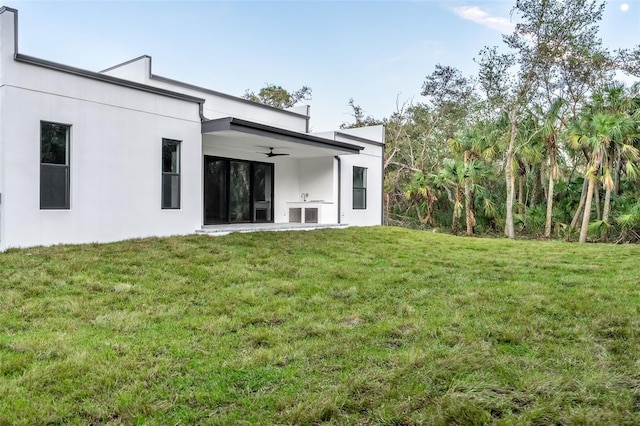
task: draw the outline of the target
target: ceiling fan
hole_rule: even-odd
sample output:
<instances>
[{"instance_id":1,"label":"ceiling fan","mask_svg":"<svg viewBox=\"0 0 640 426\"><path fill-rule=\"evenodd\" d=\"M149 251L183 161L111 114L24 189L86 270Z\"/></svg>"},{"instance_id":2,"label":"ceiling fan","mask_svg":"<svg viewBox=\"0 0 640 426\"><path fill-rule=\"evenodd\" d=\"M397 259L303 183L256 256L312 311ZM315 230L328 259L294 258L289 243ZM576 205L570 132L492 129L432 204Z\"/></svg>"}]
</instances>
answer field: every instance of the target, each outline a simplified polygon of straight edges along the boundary
<instances>
[{"instance_id":1,"label":"ceiling fan","mask_svg":"<svg viewBox=\"0 0 640 426\"><path fill-rule=\"evenodd\" d=\"M272 157L281 156L287 156L291 154L285 153L275 153L273 152L274 148L272 147L268 147L269 150L271 150L267 153L261 153L263 154L270 158Z\"/></svg>"}]
</instances>

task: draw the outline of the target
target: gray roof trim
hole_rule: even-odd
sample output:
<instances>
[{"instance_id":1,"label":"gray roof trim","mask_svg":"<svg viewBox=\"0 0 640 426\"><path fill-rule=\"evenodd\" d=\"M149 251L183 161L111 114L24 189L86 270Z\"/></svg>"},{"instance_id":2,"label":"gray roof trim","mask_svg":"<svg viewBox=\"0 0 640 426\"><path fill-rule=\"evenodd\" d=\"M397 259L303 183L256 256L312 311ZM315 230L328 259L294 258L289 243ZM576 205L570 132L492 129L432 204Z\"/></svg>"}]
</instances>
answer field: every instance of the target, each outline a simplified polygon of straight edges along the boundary
<instances>
[{"instance_id":1,"label":"gray roof trim","mask_svg":"<svg viewBox=\"0 0 640 426\"><path fill-rule=\"evenodd\" d=\"M203 122L201 126L203 134L221 131L235 131L279 139L302 144L324 148L338 149L344 152L354 154L358 154L364 147L337 141L303 133L296 132L263 124L231 117L227 117Z\"/></svg>"},{"instance_id":2,"label":"gray roof trim","mask_svg":"<svg viewBox=\"0 0 640 426\"><path fill-rule=\"evenodd\" d=\"M102 74L70 66L18 53L15 53L14 58L16 61L62 72L92 79L150 93L195 103L205 103L204 99L143 84Z\"/></svg>"},{"instance_id":3,"label":"gray roof trim","mask_svg":"<svg viewBox=\"0 0 640 426\"><path fill-rule=\"evenodd\" d=\"M232 95L216 91L210 89L176 80L151 73L149 77L154 80L160 81L189 89L198 91L220 97L262 108L290 115L301 118L308 118L307 115L288 110L278 108L267 105Z\"/></svg>"},{"instance_id":4,"label":"gray roof trim","mask_svg":"<svg viewBox=\"0 0 640 426\"><path fill-rule=\"evenodd\" d=\"M150 63L149 78L158 81L205 93L243 103L274 111L308 119L309 117L308 112L307 114L303 114L288 110L278 108L255 102L239 97L188 83L177 80L154 74L152 71L152 57L148 55L142 55L140 56L100 71L102 73L127 65L145 58L148 58Z\"/></svg>"},{"instance_id":5,"label":"gray roof trim","mask_svg":"<svg viewBox=\"0 0 640 426\"><path fill-rule=\"evenodd\" d=\"M385 146L385 143L376 141L361 137L337 131L336 130L335 135L356 141L362 142L378 146Z\"/></svg>"}]
</instances>

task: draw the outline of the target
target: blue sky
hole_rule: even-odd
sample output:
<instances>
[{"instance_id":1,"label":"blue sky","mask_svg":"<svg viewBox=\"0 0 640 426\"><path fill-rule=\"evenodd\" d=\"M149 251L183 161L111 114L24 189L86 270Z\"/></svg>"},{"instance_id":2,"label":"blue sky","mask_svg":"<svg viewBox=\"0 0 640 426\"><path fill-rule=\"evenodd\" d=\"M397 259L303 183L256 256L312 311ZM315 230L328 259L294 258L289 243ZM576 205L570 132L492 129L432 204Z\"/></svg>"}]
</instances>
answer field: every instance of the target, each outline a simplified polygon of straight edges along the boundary
<instances>
[{"instance_id":1,"label":"blue sky","mask_svg":"<svg viewBox=\"0 0 640 426\"><path fill-rule=\"evenodd\" d=\"M477 69L473 60L482 46L501 45L501 32L510 32L510 12L514 2L504 0L359 1L120 1L48 2L6 0L4 4L19 10L19 48L22 53L90 70L97 71L144 54L153 56L153 73L239 96L249 89L256 91L268 82L294 90L306 85L313 89L311 130L330 130L351 119L348 101L351 97L369 114L379 118L390 115L396 108L396 100L421 102L420 90L425 77L432 72L437 63L455 66L467 74L475 74ZM600 35L608 48L631 47L640 44L640 0L608 1Z\"/></svg>"}]
</instances>

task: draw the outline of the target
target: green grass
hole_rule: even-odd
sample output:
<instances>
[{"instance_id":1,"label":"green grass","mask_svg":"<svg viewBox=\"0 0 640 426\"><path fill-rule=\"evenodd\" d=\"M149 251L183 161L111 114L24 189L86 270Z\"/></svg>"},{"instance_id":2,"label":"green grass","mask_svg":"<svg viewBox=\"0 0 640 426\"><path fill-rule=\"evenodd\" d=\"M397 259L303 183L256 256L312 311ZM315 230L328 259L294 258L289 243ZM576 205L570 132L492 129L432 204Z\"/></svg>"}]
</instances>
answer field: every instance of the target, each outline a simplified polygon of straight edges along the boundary
<instances>
[{"instance_id":1,"label":"green grass","mask_svg":"<svg viewBox=\"0 0 640 426\"><path fill-rule=\"evenodd\" d=\"M640 424L640 247L462 238L404 229L382 228L238 234L221 237L196 236L140 240L102 245L64 246L9 251L0 255L0 424L384 424L391 425L432 424Z\"/></svg>"}]
</instances>

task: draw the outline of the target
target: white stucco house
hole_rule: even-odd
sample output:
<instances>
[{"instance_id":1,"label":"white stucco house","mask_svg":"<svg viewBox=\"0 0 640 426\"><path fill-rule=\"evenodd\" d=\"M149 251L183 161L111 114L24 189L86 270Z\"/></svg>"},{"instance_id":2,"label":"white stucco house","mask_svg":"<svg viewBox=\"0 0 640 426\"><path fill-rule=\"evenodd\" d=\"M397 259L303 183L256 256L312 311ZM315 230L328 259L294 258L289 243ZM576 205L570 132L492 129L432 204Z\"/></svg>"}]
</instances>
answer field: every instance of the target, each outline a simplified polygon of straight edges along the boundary
<instances>
[{"instance_id":1,"label":"white stucco house","mask_svg":"<svg viewBox=\"0 0 640 426\"><path fill-rule=\"evenodd\" d=\"M153 74L151 57L143 56L96 73L26 55L18 52L18 11L4 6L0 11L0 249L64 243L106 242L139 237L187 234L236 223L260 224L309 223L360 226L379 225L382 221L382 163L384 148L384 130L381 126L316 133L309 132L309 108L305 106L284 111Z\"/></svg>"}]
</instances>

